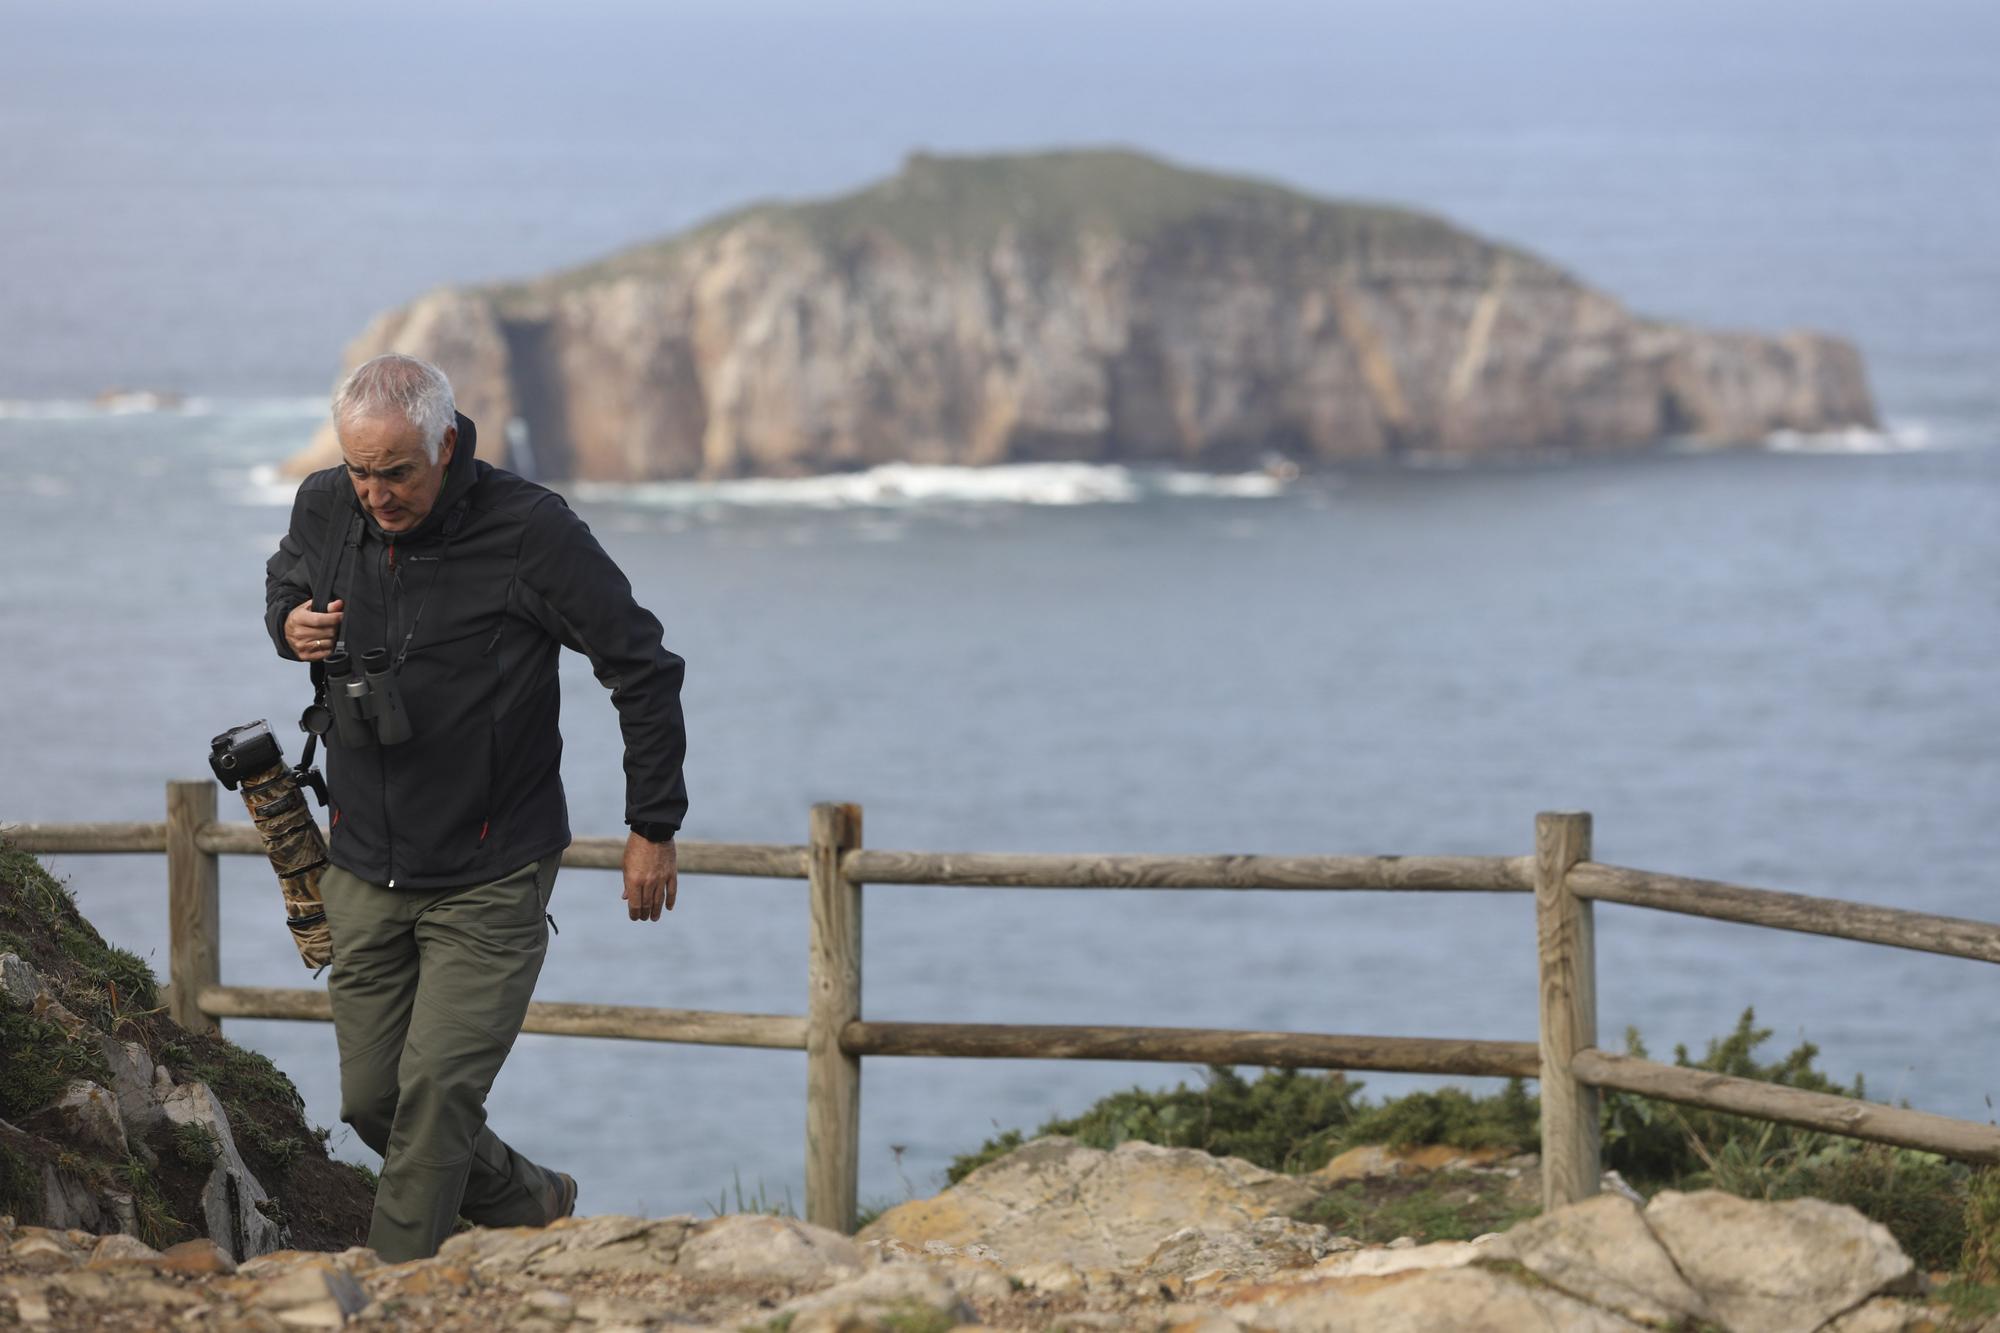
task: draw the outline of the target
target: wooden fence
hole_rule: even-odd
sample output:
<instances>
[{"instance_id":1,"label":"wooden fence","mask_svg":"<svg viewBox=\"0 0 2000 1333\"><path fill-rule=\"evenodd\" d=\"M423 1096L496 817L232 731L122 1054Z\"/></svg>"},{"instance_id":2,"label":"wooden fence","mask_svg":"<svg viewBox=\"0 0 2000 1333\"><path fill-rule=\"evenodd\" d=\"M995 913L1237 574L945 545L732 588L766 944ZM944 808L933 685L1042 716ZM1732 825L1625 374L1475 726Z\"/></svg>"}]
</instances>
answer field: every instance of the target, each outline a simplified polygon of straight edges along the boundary
<instances>
[{"instance_id":1,"label":"wooden fence","mask_svg":"<svg viewBox=\"0 0 2000 1333\"><path fill-rule=\"evenodd\" d=\"M2000 1163L2000 1127L1607 1053L1597 1046L1593 903L1602 901L2000 963L2000 925L1633 870L1593 862L1589 814L1541 814L1536 821L1534 854L1516 857L1065 855L878 851L863 847L860 807L824 803L812 808L806 845L681 843L681 873L806 880L810 903L808 1012L803 1016L542 1002L531 1004L524 1029L532 1032L806 1051L806 1216L814 1223L851 1231L856 1213L862 1060L870 1056L1122 1060L1536 1078L1541 1086L1543 1202L1551 1207L1597 1193L1601 1177L1598 1093L1611 1089L1985 1163ZM862 886L869 883L1018 888L1533 893L1539 929L1539 1042L1188 1029L868 1021L862 1015ZM326 991L221 984L217 857L263 853L254 825L217 822L217 786L206 780L169 782L165 823L21 824L0 831L20 849L39 853L167 853L169 882L171 1015L187 1028L215 1030L223 1017L331 1021ZM565 866L620 868L623 839L580 839L565 852Z\"/></svg>"}]
</instances>

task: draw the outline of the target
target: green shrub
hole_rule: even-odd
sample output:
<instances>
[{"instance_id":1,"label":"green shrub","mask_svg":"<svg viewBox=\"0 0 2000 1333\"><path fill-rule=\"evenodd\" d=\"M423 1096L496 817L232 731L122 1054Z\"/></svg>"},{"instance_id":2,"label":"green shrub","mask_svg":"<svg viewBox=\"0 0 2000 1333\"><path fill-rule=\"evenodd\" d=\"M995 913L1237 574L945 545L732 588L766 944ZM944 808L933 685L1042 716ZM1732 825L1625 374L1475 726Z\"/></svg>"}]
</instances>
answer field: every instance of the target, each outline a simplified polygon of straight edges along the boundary
<instances>
[{"instance_id":1,"label":"green shrub","mask_svg":"<svg viewBox=\"0 0 2000 1333\"><path fill-rule=\"evenodd\" d=\"M1627 1093L1611 1092L1604 1094L1602 1134L1605 1164L1639 1187L1673 1187L1715 1174L1722 1159L1745 1152L1782 1162L1794 1161L1817 1150L1825 1137L1816 1132L1654 1100ZM1755 1052L1773 1036L1771 1030L1756 1027L1754 1010L1746 1009L1729 1035L1711 1040L1701 1060L1691 1060L1686 1045L1676 1046L1675 1065L1834 1095L1864 1096L1864 1082L1858 1075L1851 1087L1840 1084L1813 1067L1819 1048L1805 1041L1774 1063L1759 1063ZM1636 1030L1628 1029L1625 1042L1629 1054L1645 1059L1649 1053Z\"/></svg>"},{"instance_id":2,"label":"green shrub","mask_svg":"<svg viewBox=\"0 0 2000 1333\"><path fill-rule=\"evenodd\" d=\"M1538 1138L1538 1101L1519 1079L1509 1081L1500 1093L1481 1097L1456 1088L1419 1092L1376 1105L1361 1095L1365 1085L1340 1074L1318 1074L1289 1069L1267 1070L1253 1082L1222 1066L1211 1066L1204 1086L1179 1085L1170 1091L1129 1090L1107 1096L1078 1117L1047 1121L1037 1134L1070 1136L1089 1146L1108 1150L1132 1139L1244 1158L1268 1169L1292 1172L1313 1171L1341 1152L1359 1144L1387 1143L1400 1148L1437 1143L1469 1148L1531 1149ZM1022 1145L1024 1135L1010 1129L953 1161L946 1174L954 1185L972 1171Z\"/></svg>"},{"instance_id":3,"label":"green shrub","mask_svg":"<svg viewBox=\"0 0 2000 1333\"><path fill-rule=\"evenodd\" d=\"M1158 1092L1135 1088L1103 1098L1078 1118L1050 1120L1039 1135L1066 1135L1092 1147L1110 1150L1129 1139L1244 1158L1272 1170L1312 1170L1333 1156L1362 1105L1357 1099L1362 1085L1338 1075L1309 1074L1290 1069L1267 1070L1253 1083L1226 1066L1211 1066L1205 1085ZM1007 1131L953 1162L946 1173L953 1183L1022 1143L1020 1131Z\"/></svg>"}]
</instances>

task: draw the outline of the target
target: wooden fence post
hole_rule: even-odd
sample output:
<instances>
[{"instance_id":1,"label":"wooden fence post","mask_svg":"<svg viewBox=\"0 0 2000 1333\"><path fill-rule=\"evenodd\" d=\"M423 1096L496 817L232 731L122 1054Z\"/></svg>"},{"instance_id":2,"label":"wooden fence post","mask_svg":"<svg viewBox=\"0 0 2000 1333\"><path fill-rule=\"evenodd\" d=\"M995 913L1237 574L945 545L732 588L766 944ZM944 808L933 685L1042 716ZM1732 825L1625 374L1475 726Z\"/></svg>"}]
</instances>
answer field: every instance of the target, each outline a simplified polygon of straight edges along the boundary
<instances>
[{"instance_id":1,"label":"wooden fence post","mask_svg":"<svg viewBox=\"0 0 2000 1333\"><path fill-rule=\"evenodd\" d=\"M1543 1204L1545 1211L1597 1194L1602 1180L1598 1090L1578 1080L1571 1065L1576 1052L1596 1047L1596 1015L1593 904L1572 892L1566 880L1573 865L1591 859L1592 821L1589 813L1541 813L1536 818L1535 888L1539 962L1540 1068Z\"/></svg>"},{"instance_id":2,"label":"wooden fence post","mask_svg":"<svg viewBox=\"0 0 2000 1333\"><path fill-rule=\"evenodd\" d=\"M170 1017L189 1030L220 1033L220 1023L201 1012L198 1002L201 989L220 983L219 942L219 856L199 849L196 840L199 830L217 819L216 783L208 779L170 781L167 785L166 843L169 885L170 952Z\"/></svg>"},{"instance_id":3,"label":"wooden fence post","mask_svg":"<svg viewBox=\"0 0 2000 1333\"><path fill-rule=\"evenodd\" d=\"M862 886L849 880L841 870L841 854L862 844L862 809L854 804L821 803L811 810L809 879L810 929L808 1011L805 1205L807 1222L848 1234L855 1230L858 1188L861 1057L841 1052L841 1031L861 1015L862 953Z\"/></svg>"}]
</instances>

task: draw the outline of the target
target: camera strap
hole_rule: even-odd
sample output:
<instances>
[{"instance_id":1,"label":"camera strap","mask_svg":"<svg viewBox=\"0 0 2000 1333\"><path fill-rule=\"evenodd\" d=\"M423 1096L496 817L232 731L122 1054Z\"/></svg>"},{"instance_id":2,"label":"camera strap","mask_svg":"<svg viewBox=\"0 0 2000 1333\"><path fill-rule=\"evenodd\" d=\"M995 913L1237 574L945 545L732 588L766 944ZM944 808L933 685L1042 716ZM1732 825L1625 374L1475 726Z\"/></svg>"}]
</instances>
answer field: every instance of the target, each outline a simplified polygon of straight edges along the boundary
<instances>
[{"instance_id":1,"label":"camera strap","mask_svg":"<svg viewBox=\"0 0 2000 1333\"><path fill-rule=\"evenodd\" d=\"M406 633L391 664L390 670L399 675L406 659L439 576L453 540L466 519L470 509L470 499L461 499L447 514L442 529L442 544L409 629Z\"/></svg>"},{"instance_id":2,"label":"camera strap","mask_svg":"<svg viewBox=\"0 0 2000 1333\"><path fill-rule=\"evenodd\" d=\"M347 552L358 549L363 531L362 515L349 508L345 541L341 539L342 506L336 498L331 507L329 527L311 589L312 606L315 612L324 612L332 600L341 565ZM327 707L327 679L323 659L308 664L314 691L313 703L301 715L300 726L308 735L299 766L300 773L311 768L319 739L330 719Z\"/></svg>"}]
</instances>

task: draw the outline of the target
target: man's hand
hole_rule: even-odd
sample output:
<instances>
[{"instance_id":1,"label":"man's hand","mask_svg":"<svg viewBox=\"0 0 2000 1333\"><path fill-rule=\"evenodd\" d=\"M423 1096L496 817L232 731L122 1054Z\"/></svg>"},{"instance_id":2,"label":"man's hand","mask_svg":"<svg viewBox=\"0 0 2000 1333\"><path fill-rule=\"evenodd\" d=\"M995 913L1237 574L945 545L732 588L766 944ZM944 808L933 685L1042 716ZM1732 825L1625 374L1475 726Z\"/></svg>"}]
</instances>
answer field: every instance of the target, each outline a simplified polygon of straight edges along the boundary
<instances>
[{"instance_id":1,"label":"man's hand","mask_svg":"<svg viewBox=\"0 0 2000 1333\"><path fill-rule=\"evenodd\" d=\"M659 921L662 910L672 910L677 896L677 854L674 842L656 843L633 831L629 836L623 859L624 889L622 896L628 906L629 919L636 921Z\"/></svg>"},{"instance_id":2,"label":"man's hand","mask_svg":"<svg viewBox=\"0 0 2000 1333\"><path fill-rule=\"evenodd\" d=\"M343 615L344 601L337 599L330 603L327 612L314 612L311 601L301 602L287 616L283 627L287 643L299 660L310 662L323 660L331 654Z\"/></svg>"}]
</instances>

